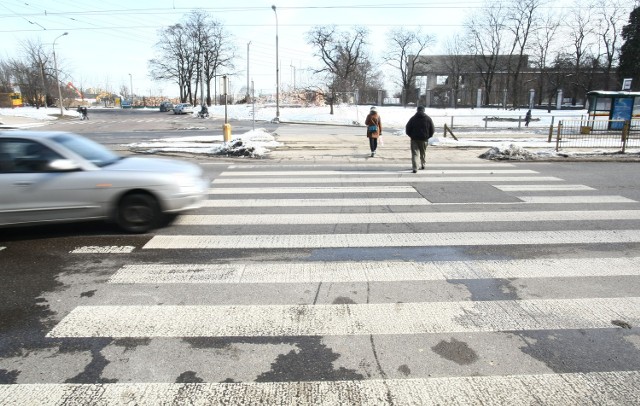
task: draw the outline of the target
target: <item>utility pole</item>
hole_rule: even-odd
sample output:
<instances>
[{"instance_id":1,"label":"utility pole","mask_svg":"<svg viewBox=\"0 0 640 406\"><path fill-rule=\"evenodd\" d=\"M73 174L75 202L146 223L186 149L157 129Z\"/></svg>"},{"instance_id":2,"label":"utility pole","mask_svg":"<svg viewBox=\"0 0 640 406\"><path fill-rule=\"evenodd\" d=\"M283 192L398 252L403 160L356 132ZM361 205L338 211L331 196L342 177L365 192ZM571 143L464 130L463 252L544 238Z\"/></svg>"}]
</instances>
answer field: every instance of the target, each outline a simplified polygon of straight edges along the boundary
<instances>
[{"instance_id":1,"label":"utility pole","mask_svg":"<svg viewBox=\"0 0 640 406\"><path fill-rule=\"evenodd\" d=\"M276 118L279 122L280 111L279 110L279 66L278 43L278 18L275 4L271 6L273 10L276 18Z\"/></svg>"},{"instance_id":2,"label":"utility pole","mask_svg":"<svg viewBox=\"0 0 640 406\"><path fill-rule=\"evenodd\" d=\"M296 68L295 66L291 64L290 67L293 68L293 90L295 93L296 87Z\"/></svg>"},{"instance_id":3,"label":"utility pole","mask_svg":"<svg viewBox=\"0 0 640 406\"><path fill-rule=\"evenodd\" d=\"M64 32L64 33L54 39L53 44L54 68L55 66L56 80L58 89L59 99L60 114L61 118L64 114L63 109L63 102L60 84L59 77L57 62L57 60L55 50L55 43L60 37L68 35L68 32Z\"/></svg>"},{"instance_id":4,"label":"utility pole","mask_svg":"<svg viewBox=\"0 0 640 406\"><path fill-rule=\"evenodd\" d=\"M251 42L250 40L247 44L247 86L246 97L246 101L248 104L250 97L250 87L249 89L250 84L249 80L250 76L250 57L249 59Z\"/></svg>"}]
</instances>

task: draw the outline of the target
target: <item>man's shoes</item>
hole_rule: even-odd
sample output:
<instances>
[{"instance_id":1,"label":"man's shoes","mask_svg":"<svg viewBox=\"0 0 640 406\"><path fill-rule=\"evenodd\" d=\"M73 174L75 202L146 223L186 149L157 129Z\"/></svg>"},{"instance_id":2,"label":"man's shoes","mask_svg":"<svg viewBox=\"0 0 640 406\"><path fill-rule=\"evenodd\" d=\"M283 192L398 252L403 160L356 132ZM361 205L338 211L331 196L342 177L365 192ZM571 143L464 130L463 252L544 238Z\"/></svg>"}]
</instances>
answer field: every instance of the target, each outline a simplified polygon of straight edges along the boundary
<instances>
[{"instance_id":1,"label":"man's shoes","mask_svg":"<svg viewBox=\"0 0 640 406\"><path fill-rule=\"evenodd\" d=\"M417 170L413 169L415 170L412 170L413 173L417 173Z\"/></svg>"},{"instance_id":2,"label":"man's shoes","mask_svg":"<svg viewBox=\"0 0 640 406\"><path fill-rule=\"evenodd\" d=\"M371 157L374 157L375 153L373 152L371 152Z\"/></svg>"},{"instance_id":3,"label":"man's shoes","mask_svg":"<svg viewBox=\"0 0 640 406\"><path fill-rule=\"evenodd\" d=\"M426 169L425 168L424 164L423 167L422 165L420 169L422 170Z\"/></svg>"}]
</instances>

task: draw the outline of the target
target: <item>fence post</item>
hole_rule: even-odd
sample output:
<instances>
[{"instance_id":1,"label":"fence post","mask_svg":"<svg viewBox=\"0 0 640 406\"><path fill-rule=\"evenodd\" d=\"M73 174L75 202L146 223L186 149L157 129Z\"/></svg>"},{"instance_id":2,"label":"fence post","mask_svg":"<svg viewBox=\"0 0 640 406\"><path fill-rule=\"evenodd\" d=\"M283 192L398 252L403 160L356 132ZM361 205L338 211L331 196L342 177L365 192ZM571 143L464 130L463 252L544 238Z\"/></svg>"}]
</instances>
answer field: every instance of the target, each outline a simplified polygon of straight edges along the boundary
<instances>
[{"instance_id":1,"label":"fence post","mask_svg":"<svg viewBox=\"0 0 640 406\"><path fill-rule=\"evenodd\" d=\"M625 120L622 131L622 151L621 151L624 155L626 148L627 142L629 137L630 127L630 120Z\"/></svg>"},{"instance_id":2,"label":"fence post","mask_svg":"<svg viewBox=\"0 0 640 406\"><path fill-rule=\"evenodd\" d=\"M552 140L553 132L553 124L551 124L549 128L548 142L549 144Z\"/></svg>"},{"instance_id":3,"label":"fence post","mask_svg":"<svg viewBox=\"0 0 640 406\"><path fill-rule=\"evenodd\" d=\"M451 119L451 124L450 128L453 129L454 127L454 116L452 116Z\"/></svg>"},{"instance_id":4,"label":"fence post","mask_svg":"<svg viewBox=\"0 0 640 406\"><path fill-rule=\"evenodd\" d=\"M556 152L560 151L559 150L559 146L561 137L562 128L563 124L562 125L562 120L560 120L558 126L557 136L556 141Z\"/></svg>"},{"instance_id":5,"label":"fence post","mask_svg":"<svg viewBox=\"0 0 640 406\"><path fill-rule=\"evenodd\" d=\"M523 117L519 116L518 123L518 128L520 131L521 127L521 118Z\"/></svg>"},{"instance_id":6,"label":"fence post","mask_svg":"<svg viewBox=\"0 0 640 406\"><path fill-rule=\"evenodd\" d=\"M487 129L488 121L488 116L485 116L485 130Z\"/></svg>"}]
</instances>

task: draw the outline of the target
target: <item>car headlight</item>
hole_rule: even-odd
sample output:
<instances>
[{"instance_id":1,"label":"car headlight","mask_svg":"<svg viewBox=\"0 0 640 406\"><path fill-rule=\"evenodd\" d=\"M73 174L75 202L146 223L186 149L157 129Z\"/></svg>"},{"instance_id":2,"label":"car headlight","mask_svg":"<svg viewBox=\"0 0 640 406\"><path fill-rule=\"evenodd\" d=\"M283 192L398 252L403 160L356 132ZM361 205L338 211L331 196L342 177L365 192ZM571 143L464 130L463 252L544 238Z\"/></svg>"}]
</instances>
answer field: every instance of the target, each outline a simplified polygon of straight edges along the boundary
<instances>
[{"instance_id":1,"label":"car headlight","mask_svg":"<svg viewBox=\"0 0 640 406\"><path fill-rule=\"evenodd\" d=\"M202 181L200 178L181 173L174 176L175 180L181 194L187 194L202 193Z\"/></svg>"}]
</instances>

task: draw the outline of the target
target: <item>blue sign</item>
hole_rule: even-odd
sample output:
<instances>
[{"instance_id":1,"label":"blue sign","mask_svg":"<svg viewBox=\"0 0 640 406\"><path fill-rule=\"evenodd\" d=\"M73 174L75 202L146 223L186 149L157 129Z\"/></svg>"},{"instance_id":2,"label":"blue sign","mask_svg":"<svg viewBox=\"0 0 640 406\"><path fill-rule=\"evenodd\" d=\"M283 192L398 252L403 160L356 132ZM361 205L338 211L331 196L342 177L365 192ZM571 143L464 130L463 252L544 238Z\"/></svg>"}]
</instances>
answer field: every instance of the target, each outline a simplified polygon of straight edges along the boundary
<instances>
[{"instance_id":1,"label":"blue sign","mask_svg":"<svg viewBox=\"0 0 640 406\"><path fill-rule=\"evenodd\" d=\"M611 129L618 130L622 130L624 125L624 121L631 120L632 116L634 100L633 98L628 98L615 98L611 115L611 120L624 120L622 121L616 121L611 123Z\"/></svg>"}]
</instances>

